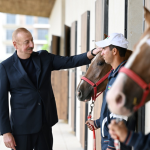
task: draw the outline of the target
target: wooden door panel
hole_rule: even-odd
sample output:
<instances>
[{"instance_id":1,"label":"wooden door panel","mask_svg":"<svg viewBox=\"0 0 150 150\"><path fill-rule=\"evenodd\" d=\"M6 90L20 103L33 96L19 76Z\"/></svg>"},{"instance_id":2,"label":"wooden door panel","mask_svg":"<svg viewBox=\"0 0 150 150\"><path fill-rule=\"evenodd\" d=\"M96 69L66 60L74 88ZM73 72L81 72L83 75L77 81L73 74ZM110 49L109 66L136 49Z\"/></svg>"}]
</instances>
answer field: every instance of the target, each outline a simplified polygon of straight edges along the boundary
<instances>
[{"instance_id":1,"label":"wooden door panel","mask_svg":"<svg viewBox=\"0 0 150 150\"><path fill-rule=\"evenodd\" d=\"M104 22L103 24L104 20L104 1L102 0L97 0L95 3L95 41L98 41L103 40L104 36ZM98 119L100 116L101 109L103 97L103 94L101 94L96 100L94 110L94 120ZM96 149L101 150L101 132L99 128L97 131L96 129Z\"/></svg>"},{"instance_id":2,"label":"wooden door panel","mask_svg":"<svg viewBox=\"0 0 150 150\"><path fill-rule=\"evenodd\" d=\"M60 119L67 120L68 110L67 111L68 105L68 71L60 70L62 71L53 71L51 77L52 86L55 97L56 104L57 108L58 118Z\"/></svg>"},{"instance_id":3,"label":"wooden door panel","mask_svg":"<svg viewBox=\"0 0 150 150\"><path fill-rule=\"evenodd\" d=\"M52 39L51 48L51 52L56 55L59 55L60 51L60 37L58 36L52 35Z\"/></svg>"},{"instance_id":4,"label":"wooden door panel","mask_svg":"<svg viewBox=\"0 0 150 150\"><path fill-rule=\"evenodd\" d=\"M90 12L88 11L83 14L82 13L81 20L81 53L85 53L85 52L89 51L89 34L90 30L89 26L90 20L89 22L90 18ZM88 105L85 104L87 103L81 102L80 103L80 140L82 147L86 150L87 148L87 141L88 137L87 132L88 134L87 130L87 126L85 124L86 119L85 118L87 117ZM86 72L87 68L87 66L81 66L82 75L83 74Z\"/></svg>"},{"instance_id":5,"label":"wooden door panel","mask_svg":"<svg viewBox=\"0 0 150 150\"><path fill-rule=\"evenodd\" d=\"M70 56L70 27L66 25L64 27L64 32L65 30L64 35L64 56Z\"/></svg>"}]
</instances>

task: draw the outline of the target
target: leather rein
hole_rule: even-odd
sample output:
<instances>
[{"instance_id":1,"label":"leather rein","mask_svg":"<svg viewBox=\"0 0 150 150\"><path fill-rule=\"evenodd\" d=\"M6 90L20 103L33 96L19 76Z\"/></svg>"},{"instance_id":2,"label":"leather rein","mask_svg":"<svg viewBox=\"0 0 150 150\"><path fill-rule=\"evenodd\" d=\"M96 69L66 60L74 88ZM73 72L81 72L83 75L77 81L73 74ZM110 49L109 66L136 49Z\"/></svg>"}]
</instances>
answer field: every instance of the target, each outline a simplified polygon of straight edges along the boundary
<instances>
[{"instance_id":1,"label":"leather rein","mask_svg":"<svg viewBox=\"0 0 150 150\"><path fill-rule=\"evenodd\" d=\"M140 107L144 105L146 99L150 91L150 83L148 84L135 73L131 70L127 68L123 67L122 67L119 72L123 72L124 73L129 77L140 86L143 90L143 94L141 102L133 108L134 110L135 111L140 108Z\"/></svg>"}]
</instances>

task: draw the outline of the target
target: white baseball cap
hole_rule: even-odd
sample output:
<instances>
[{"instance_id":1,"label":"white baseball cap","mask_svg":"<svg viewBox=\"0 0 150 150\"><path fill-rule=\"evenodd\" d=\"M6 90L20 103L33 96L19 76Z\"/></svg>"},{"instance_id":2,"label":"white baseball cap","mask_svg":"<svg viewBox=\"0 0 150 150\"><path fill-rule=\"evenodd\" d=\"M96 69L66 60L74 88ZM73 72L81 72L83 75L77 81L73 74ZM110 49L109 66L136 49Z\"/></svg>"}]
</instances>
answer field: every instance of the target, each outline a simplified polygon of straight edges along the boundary
<instances>
[{"instance_id":1,"label":"white baseball cap","mask_svg":"<svg viewBox=\"0 0 150 150\"><path fill-rule=\"evenodd\" d=\"M109 36L104 40L96 42L94 43L99 47L106 47L110 45L118 46L124 48L126 48L127 50L129 42L128 41L123 35L124 34L118 33L111 33L113 34L109 34L111 35Z\"/></svg>"}]
</instances>

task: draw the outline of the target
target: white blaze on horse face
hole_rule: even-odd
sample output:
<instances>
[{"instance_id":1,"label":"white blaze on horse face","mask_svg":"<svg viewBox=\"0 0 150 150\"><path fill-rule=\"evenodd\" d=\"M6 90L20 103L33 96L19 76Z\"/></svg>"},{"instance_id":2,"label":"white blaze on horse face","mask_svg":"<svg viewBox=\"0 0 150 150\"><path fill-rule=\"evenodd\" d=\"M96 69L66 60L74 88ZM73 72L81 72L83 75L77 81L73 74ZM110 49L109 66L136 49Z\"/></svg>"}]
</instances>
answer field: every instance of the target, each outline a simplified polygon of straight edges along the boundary
<instances>
[{"instance_id":1,"label":"white blaze on horse face","mask_svg":"<svg viewBox=\"0 0 150 150\"><path fill-rule=\"evenodd\" d=\"M149 38L146 42L149 46L150 44L150 40Z\"/></svg>"}]
</instances>

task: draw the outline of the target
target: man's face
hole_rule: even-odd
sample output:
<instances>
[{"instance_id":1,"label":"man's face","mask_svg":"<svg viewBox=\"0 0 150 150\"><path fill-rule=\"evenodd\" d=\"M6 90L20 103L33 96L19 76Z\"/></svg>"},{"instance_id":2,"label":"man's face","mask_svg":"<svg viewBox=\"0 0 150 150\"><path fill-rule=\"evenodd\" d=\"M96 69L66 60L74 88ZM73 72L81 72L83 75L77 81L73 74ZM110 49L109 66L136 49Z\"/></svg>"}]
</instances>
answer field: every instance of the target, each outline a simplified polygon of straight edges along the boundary
<instances>
[{"instance_id":1,"label":"man's face","mask_svg":"<svg viewBox=\"0 0 150 150\"><path fill-rule=\"evenodd\" d=\"M109 47L108 45L106 48L105 46L102 50L101 55L102 55L104 59L107 64L111 64L112 60L113 60L113 56L112 52Z\"/></svg>"},{"instance_id":2,"label":"man's face","mask_svg":"<svg viewBox=\"0 0 150 150\"><path fill-rule=\"evenodd\" d=\"M28 55L32 54L34 46L33 38L30 32L21 32L19 33L18 33L16 37L16 41L14 42L13 42L14 44L15 49L16 47L17 53L19 53L23 55Z\"/></svg>"}]
</instances>

